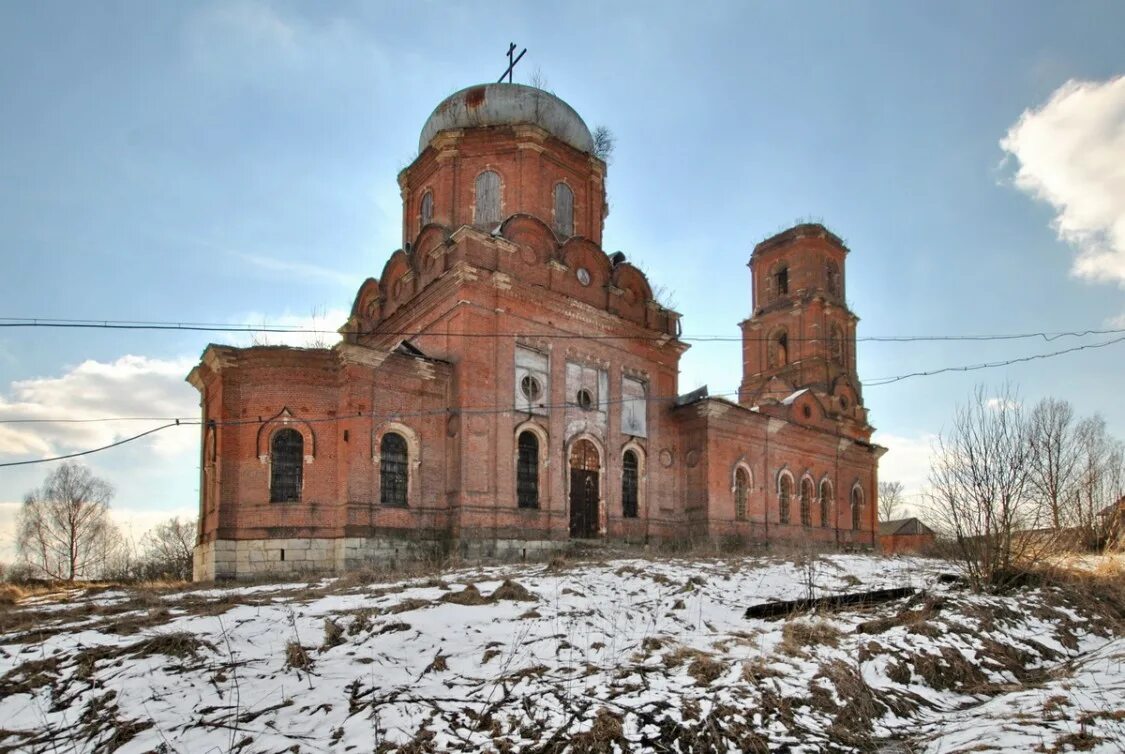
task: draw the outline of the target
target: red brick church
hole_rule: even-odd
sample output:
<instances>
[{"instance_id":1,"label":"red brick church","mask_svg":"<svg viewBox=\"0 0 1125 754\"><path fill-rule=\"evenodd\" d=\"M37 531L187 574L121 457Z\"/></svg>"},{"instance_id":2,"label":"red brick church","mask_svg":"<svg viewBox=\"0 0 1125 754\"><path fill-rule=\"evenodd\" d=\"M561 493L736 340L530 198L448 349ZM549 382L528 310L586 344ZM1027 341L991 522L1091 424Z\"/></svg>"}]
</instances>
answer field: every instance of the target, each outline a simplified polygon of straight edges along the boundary
<instances>
[{"instance_id":1,"label":"red brick church","mask_svg":"<svg viewBox=\"0 0 1125 754\"><path fill-rule=\"evenodd\" d=\"M327 348L209 346L187 379L200 391L203 425L200 528L194 563L196 579L246 577L272 571L336 571L439 551L474 557L528 558L576 540L607 539L636 543L708 543L727 546L785 539L864 547L874 545L879 446L874 445L855 365L855 317L845 302L845 244L821 225L800 225L759 243L750 257L754 311L743 323L742 376L738 401L679 391L680 315L656 301L646 276L619 254L602 250L606 167L582 118L550 93L515 83L466 88L440 103L422 129L419 155L399 176L403 202L403 244L359 290L338 346Z\"/></svg>"}]
</instances>

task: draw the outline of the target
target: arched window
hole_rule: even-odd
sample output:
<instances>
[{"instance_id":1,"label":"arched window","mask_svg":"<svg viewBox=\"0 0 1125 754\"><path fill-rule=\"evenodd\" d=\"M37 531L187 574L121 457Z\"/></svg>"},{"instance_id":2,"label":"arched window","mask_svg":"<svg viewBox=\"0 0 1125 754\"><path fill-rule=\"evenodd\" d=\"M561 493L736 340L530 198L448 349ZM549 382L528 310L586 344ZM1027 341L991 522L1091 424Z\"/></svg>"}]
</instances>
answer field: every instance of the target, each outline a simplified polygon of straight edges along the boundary
<instances>
[{"instance_id":1,"label":"arched window","mask_svg":"<svg viewBox=\"0 0 1125 754\"><path fill-rule=\"evenodd\" d=\"M820 489L820 518L822 527L829 527L831 523L831 517L832 487L829 481L826 479L821 482Z\"/></svg>"},{"instance_id":2,"label":"arched window","mask_svg":"<svg viewBox=\"0 0 1125 754\"><path fill-rule=\"evenodd\" d=\"M747 516L749 488L750 484L749 479L749 475L744 468L738 467L735 472L734 496L735 500L735 516L737 520L745 520Z\"/></svg>"},{"instance_id":3,"label":"arched window","mask_svg":"<svg viewBox=\"0 0 1125 754\"><path fill-rule=\"evenodd\" d=\"M790 506L792 491L792 479L786 474L782 474L779 479L778 485L779 505L779 521L783 524L788 524L790 519Z\"/></svg>"},{"instance_id":4,"label":"arched window","mask_svg":"<svg viewBox=\"0 0 1125 754\"><path fill-rule=\"evenodd\" d=\"M566 237L572 236L574 232L574 195L569 186L564 183L557 183L554 188L555 230L559 236Z\"/></svg>"},{"instance_id":5,"label":"arched window","mask_svg":"<svg viewBox=\"0 0 1125 754\"><path fill-rule=\"evenodd\" d=\"M389 432L383 436L380 445L380 500L382 505L403 507L407 506L408 478L408 452L406 440L400 434Z\"/></svg>"},{"instance_id":6,"label":"arched window","mask_svg":"<svg viewBox=\"0 0 1125 754\"><path fill-rule=\"evenodd\" d=\"M300 433L293 429L282 429L274 434L270 443L270 502L298 502L301 498L303 460L303 439Z\"/></svg>"},{"instance_id":7,"label":"arched window","mask_svg":"<svg viewBox=\"0 0 1125 754\"><path fill-rule=\"evenodd\" d=\"M801 525L807 527L811 526L811 508L812 498L814 494L814 487L811 479L806 478L801 481L800 494L800 507Z\"/></svg>"},{"instance_id":8,"label":"arched window","mask_svg":"<svg viewBox=\"0 0 1125 754\"><path fill-rule=\"evenodd\" d=\"M518 507L523 508L539 508L539 441L536 435L531 431L525 431L519 434L517 443L518 449L517 472L517 491Z\"/></svg>"},{"instance_id":9,"label":"arched window","mask_svg":"<svg viewBox=\"0 0 1125 754\"><path fill-rule=\"evenodd\" d=\"M863 505L863 496L862 489L858 486L853 488L851 495L851 520L853 530L859 530L861 527L861 513Z\"/></svg>"},{"instance_id":10,"label":"arched window","mask_svg":"<svg viewBox=\"0 0 1125 754\"><path fill-rule=\"evenodd\" d=\"M628 450L623 454L622 463L622 513L624 518L636 518L638 514L639 472L639 463L637 455L633 450Z\"/></svg>"},{"instance_id":11,"label":"arched window","mask_svg":"<svg viewBox=\"0 0 1125 754\"><path fill-rule=\"evenodd\" d=\"M421 206L421 225L424 226L432 222L433 218L433 195L431 191L427 191L422 197Z\"/></svg>"},{"instance_id":12,"label":"arched window","mask_svg":"<svg viewBox=\"0 0 1125 754\"><path fill-rule=\"evenodd\" d=\"M495 171L487 170L477 175L475 183L475 203L474 224L491 224L498 223L501 218L500 176Z\"/></svg>"},{"instance_id":13,"label":"arched window","mask_svg":"<svg viewBox=\"0 0 1125 754\"><path fill-rule=\"evenodd\" d=\"M836 297L840 296L840 273L838 264L835 261L829 260L826 263L826 289L829 295Z\"/></svg>"},{"instance_id":14,"label":"arched window","mask_svg":"<svg viewBox=\"0 0 1125 754\"><path fill-rule=\"evenodd\" d=\"M787 331L783 328L780 328L771 334L767 348L768 365L771 367L778 367L787 366L789 359Z\"/></svg>"}]
</instances>

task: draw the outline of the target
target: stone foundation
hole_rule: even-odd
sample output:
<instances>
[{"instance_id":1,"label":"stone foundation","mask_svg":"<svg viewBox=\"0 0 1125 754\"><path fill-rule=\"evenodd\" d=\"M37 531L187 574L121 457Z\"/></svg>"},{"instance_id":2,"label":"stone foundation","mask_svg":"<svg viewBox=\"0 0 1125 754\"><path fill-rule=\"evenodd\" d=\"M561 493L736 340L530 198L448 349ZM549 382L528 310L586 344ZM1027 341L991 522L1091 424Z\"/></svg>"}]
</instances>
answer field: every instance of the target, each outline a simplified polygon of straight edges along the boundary
<instances>
[{"instance_id":1,"label":"stone foundation","mask_svg":"<svg viewBox=\"0 0 1125 754\"><path fill-rule=\"evenodd\" d=\"M370 566L386 565L398 562L442 562L453 553L467 561L541 559L567 547L567 541L531 540L467 540L455 545L445 541L409 540L385 538L319 538L279 539L219 540L195 546L193 557L193 580L198 581L245 579L269 576L340 574Z\"/></svg>"}]
</instances>

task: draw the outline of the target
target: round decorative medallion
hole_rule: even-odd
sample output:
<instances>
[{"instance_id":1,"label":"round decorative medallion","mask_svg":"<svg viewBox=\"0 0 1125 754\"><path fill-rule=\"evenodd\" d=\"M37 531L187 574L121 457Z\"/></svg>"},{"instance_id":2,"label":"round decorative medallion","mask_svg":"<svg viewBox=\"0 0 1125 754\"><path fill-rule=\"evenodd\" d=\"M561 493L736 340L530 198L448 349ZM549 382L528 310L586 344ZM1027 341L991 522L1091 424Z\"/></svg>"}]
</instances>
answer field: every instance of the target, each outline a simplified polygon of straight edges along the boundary
<instances>
[{"instance_id":1,"label":"round decorative medallion","mask_svg":"<svg viewBox=\"0 0 1125 754\"><path fill-rule=\"evenodd\" d=\"M538 379L531 375L525 375L521 380L520 385L520 389L523 396L530 402L535 402L542 396L542 387Z\"/></svg>"},{"instance_id":2,"label":"round decorative medallion","mask_svg":"<svg viewBox=\"0 0 1125 754\"><path fill-rule=\"evenodd\" d=\"M685 455L685 463L689 468L693 468L697 466L699 462L699 452L695 449L689 449Z\"/></svg>"},{"instance_id":3,"label":"round decorative medallion","mask_svg":"<svg viewBox=\"0 0 1125 754\"><path fill-rule=\"evenodd\" d=\"M588 286L591 281L591 276L588 270L583 267L579 267L576 272L577 278L581 285Z\"/></svg>"},{"instance_id":4,"label":"round decorative medallion","mask_svg":"<svg viewBox=\"0 0 1125 754\"><path fill-rule=\"evenodd\" d=\"M666 468L670 468L673 464L674 458L673 452L669 449L662 449L659 454L659 461L661 465Z\"/></svg>"}]
</instances>

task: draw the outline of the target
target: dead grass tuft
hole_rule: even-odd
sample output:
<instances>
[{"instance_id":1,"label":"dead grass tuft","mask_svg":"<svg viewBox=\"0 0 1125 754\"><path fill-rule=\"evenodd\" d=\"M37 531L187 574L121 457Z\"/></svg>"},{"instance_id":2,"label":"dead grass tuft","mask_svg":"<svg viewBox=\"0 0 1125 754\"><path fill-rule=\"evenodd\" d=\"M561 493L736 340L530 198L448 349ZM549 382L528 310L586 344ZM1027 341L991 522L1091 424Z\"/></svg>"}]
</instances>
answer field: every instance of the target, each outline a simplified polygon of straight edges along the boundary
<instances>
[{"instance_id":1,"label":"dead grass tuft","mask_svg":"<svg viewBox=\"0 0 1125 754\"><path fill-rule=\"evenodd\" d=\"M823 646L834 647L838 645L841 635L840 630L826 620L789 620L782 628L782 640L779 645L780 652L794 656L804 656L808 648Z\"/></svg>"},{"instance_id":2,"label":"dead grass tuft","mask_svg":"<svg viewBox=\"0 0 1125 754\"><path fill-rule=\"evenodd\" d=\"M448 665L447 661L448 655L443 655L439 650L435 655L435 657L422 673L422 676L432 672L444 672L448 671Z\"/></svg>"},{"instance_id":3,"label":"dead grass tuft","mask_svg":"<svg viewBox=\"0 0 1125 754\"><path fill-rule=\"evenodd\" d=\"M970 693L987 685L987 678L977 665L968 659L960 651L947 646L940 649L940 655L924 654L916 654L910 659L914 672L924 680L926 684L938 691L950 690Z\"/></svg>"},{"instance_id":4,"label":"dead grass tuft","mask_svg":"<svg viewBox=\"0 0 1125 754\"><path fill-rule=\"evenodd\" d=\"M296 641L289 641L286 646L286 650L285 654L287 667L297 670L309 671L312 666L312 660L305 648Z\"/></svg>"},{"instance_id":5,"label":"dead grass tuft","mask_svg":"<svg viewBox=\"0 0 1125 754\"><path fill-rule=\"evenodd\" d=\"M764 680L771 678L781 677L783 675L773 668L764 658L758 657L743 662L741 669L741 679L745 682L755 685Z\"/></svg>"},{"instance_id":6,"label":"dead grass tuft","mask_svg":"<svg viewBox=\"0 0 1125 754\"><path fill-rule=\"evenodd\" d=\"M324 640L321 649L323 651L339 645L345 642L343 626L331 618L327 616L324 620Z\"/></svg>"},{"instance_id":7,"label":"dead grass tuft","mask_svg":"<svg viewBox=\"0 0 1125 754\"><path fill-rule=\"evenodd\" d=\"M439 601L460 605L479 605L490 604L490 600L482 595L478 588L473 584L468 584L461 592L451 592L443 595Z\"/></svg>"},{"instance_id":8,"label":"dead grass tuft","mask_svg":"<svg viewBox=\"0 0 1125 754\"><path fill-rule=\"evenodd\" d=\"M727 668L726 664L703 651L691 647L680 646L663 656L665 667L676 668L688 662L687 673L695 679L697 685L707 686L723 674Z\"/></svg>"},{"instance_id":9,"label":"dead grass tuft","mask_svg":"<svg viewBox=\"0 0 1125 754\"><path fill-rule=\"evenodd\" d=\"M538 597L516 581L507 579L490 595L490 600L494 602L500 600L527 601L538 601Z\"/></svg>"},{"instance_id":10,"label":"dead grass tuft","mask_svg":"<svg viewBox=\"0 0 1125 754\"><path fill-rule=\"evenodd\" d=\"M576 754L598 754L629 750L629 744L624 735L623 719L620 715L602 706L597 712L590 730L573 735L570 740L570 751Z\"/></svg>"}]
</instances>

